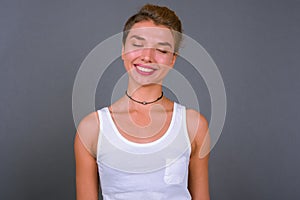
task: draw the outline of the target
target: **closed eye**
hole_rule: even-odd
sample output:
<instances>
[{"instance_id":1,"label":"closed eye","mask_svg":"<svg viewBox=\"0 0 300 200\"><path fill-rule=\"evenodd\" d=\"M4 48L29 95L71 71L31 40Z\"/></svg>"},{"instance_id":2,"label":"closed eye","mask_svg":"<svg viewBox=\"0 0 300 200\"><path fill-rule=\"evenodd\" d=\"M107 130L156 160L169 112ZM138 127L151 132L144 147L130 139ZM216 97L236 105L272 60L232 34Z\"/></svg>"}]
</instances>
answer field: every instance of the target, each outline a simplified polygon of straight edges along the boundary
<instances>
[{"instance_id":1,"label":"closed eye","mask_svg":"<svg viewBox=\"0 0 300 200\"><path fill-rule=\"evenodd\" d=\"M132 46L137 47L143 47L143 45L141 44L132 44Z\"/></svg>"},{"instance_id":2,"label":"closed eye","mask_svg":"<svg viewBox=\"0 0 300 200\"><path fill-rule=\"evenodd\" d=\"M161 53L165 54L169 52L168 51L161 49L155 49Z\"/></svg>"}]
</instances>

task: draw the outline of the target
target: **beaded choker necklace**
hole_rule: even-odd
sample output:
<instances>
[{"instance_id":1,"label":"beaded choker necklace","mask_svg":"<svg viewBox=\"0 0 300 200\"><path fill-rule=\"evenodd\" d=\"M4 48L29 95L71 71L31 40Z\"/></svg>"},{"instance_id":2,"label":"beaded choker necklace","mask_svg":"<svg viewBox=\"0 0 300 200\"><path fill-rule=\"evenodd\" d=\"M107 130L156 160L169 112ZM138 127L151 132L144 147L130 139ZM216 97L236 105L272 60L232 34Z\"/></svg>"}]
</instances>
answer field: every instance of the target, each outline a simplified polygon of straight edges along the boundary
<instances>
[{"instance_id":1,"label":"beaded choker necklace","mask_svg":"<svg viewBox=\"0 0 300 200\"><path fill-rule=\"evenodd\" d=\"M128 98L135 102L140 104L145 105L157 102L158 101L161 99L162 99L163 95L163 93L162 91L161 96L156 99L156 100L148 102L146 101L139 101L132 98L127 92L127 91L126 89L125 93Z\"/></svg>"}]
</instances>

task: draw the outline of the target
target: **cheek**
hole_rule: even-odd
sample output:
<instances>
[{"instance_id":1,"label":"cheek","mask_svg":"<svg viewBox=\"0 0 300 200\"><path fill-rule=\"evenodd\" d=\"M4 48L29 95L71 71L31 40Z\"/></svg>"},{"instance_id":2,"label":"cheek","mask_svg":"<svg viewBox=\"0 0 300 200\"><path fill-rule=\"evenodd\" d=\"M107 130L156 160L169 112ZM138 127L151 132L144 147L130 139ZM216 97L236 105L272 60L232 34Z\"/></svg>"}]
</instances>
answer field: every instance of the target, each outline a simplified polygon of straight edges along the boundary
<instances>
[{"instance_id":1,"label":"cheek","mask_svg":"<svg viewBox=\"0 0 300 200\"><path fill-rule=\"evenodd\" d=\"M138 51L129 51L131 52L126 52L123 57L124 62L130 62L134 60L140 56L140 52Z\"/></svg>"},{"instance_id":2,"label":"cheek","mask_svg":"<svg viewBox=\"0 0 300 200\"><path fill-rule=\"evenodd\" d=\"M127 71L131 70L132 66L132 62L138 58L139 54L138 56L138 52L135 52L131 51L133 52L129 52L125 54L124 54L122 58L124 63L125 68Z\"/></svg>"},{"instance_id":3,"label":"cheek","mask_svg":"<svg viewBox=\"0 0 300 200\"><path fill-rule=\"evenodd\" d=\"M157 63L164 64L164 65L168 65L168 66L172 64L173 58L172 60L172 56L169 56L165 57L159 57L156 59Z\"/></svg>"}]
</instances>

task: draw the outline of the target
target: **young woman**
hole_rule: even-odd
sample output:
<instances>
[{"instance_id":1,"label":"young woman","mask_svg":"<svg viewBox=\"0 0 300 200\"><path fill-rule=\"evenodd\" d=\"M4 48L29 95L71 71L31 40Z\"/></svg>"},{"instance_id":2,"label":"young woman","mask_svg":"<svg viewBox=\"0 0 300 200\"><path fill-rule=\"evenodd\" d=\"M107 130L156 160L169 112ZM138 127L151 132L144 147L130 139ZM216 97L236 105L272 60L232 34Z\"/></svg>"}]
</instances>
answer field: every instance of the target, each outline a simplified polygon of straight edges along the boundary
<instances>
[{"instance_id":1,"label":"young woman","mask_svg":"<svg viewBox=\"0 0 300 200\"><path fill-rule=\"evenodd\" d=\"M122 58L128 74L128 86L124 96L111 105L88 115L79 124L74 143L76 163L76 182L77 200L95 200L99 197L99 186L101 186L103 200L125 199L123 200L146 199L157 200L162 199L173 200L198 199L209 200L208 173L208 152L209 148L208 125L206 119L196 111L188 109L164 96L162 90L162 82L164 78L175 63L181 39L181 23L175 13L168 8L147 4L139 12L128 19L124 28L123 39Z\"/></svg>"}]
</instances>

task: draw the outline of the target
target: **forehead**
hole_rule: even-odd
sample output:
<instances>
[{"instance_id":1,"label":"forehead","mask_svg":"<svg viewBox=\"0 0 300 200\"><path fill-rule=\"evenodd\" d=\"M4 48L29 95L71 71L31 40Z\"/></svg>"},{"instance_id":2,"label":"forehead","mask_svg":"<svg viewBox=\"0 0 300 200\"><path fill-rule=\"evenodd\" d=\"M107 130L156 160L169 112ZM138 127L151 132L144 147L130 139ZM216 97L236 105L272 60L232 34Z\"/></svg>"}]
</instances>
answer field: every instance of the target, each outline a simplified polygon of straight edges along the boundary
<instances>
[{"instance_id":1,"label":"forehead","mask_svg":"<svg viewBox=\"0 0 300 200\"><path fill-rule=\"evenodd\" d=\"M127 39L136 38L132 36L138 36L142 38L148 42L152 42L156 43L163 42L167 42L171 44L175 43L174 42L174 37L171 30L168 28L162 25L157 25L155 24L151 21L144 21L136 23L135 23L130 30L128 34Z\"/></svg>"}]
</instances>

